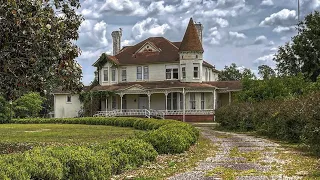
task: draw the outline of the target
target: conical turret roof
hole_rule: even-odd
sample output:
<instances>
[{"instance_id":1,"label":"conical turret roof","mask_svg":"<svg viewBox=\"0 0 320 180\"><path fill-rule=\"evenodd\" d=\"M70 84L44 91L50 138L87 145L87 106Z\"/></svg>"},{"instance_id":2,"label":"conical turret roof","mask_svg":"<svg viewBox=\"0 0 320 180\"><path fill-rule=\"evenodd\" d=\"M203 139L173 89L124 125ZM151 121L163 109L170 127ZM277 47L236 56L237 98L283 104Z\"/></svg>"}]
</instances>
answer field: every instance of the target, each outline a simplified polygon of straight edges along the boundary
<instances>
[{"instance_id":1,"label":"conical turret roof","mask_svg":"<svg viewBox=\"0 0 320 180\"><path fill-rule=\"evenodd\" d=\"M180 53L182 51L198 51L202 52L204 51L202 45L202 44L199 38L197 30L195 26L192 18L190 18L190 20L184 36L180 47L179 49Z\"/></svg>"}]
</instances>

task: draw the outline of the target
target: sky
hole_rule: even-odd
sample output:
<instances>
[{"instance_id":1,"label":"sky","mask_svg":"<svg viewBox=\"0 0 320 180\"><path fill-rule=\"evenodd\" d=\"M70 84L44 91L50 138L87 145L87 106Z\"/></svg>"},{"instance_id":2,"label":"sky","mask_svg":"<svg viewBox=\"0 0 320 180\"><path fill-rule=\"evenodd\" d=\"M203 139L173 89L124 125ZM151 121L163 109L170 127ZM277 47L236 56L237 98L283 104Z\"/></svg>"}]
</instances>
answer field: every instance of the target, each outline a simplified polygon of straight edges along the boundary
<instances>
[{"instance_id":1,"label":"sky","mask_svg":"<svg viewBox=\"0 0 320 180\"><path fill-rule=\"evenodd\" d=\"M123 32L121 46L134 45L149 37L156 37L161 36L173 41L182 41L189 19L192 17L195 22L200 22L204 27L203 34L204 60L216 66L216 69L221 70L232 63L236 63L240 68L248 68L257 74L257 66L264 64L274 67L273 56L279 47L290 41L291 37L297 34L295 26L298 21L297 5L298 0L163 0L159 1L153 0L80 0L82 6L77 12L83 15L85 19L79 30L79 38L76 43L81 48L82 52L80 56L76 59L82 67L83 73L83 83L88 86L94 78L94 74L95 68L91 66L99 57L103 52L112 55L112 40L111 33L122 28ZM300 0L300 20L306 15L316 10L320 10L320 0Z\"/></svg>"}]
</instances>

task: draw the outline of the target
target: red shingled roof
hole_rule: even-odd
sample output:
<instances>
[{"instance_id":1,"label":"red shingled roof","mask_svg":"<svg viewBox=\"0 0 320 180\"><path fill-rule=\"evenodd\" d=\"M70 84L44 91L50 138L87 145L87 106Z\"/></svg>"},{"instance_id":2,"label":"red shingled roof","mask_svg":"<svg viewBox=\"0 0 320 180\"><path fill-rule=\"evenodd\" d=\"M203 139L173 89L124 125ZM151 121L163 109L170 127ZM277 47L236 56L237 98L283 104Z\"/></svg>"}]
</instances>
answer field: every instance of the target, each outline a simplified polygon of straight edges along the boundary
<instances>
[{"instance_id":1,"label":"red shingled roof","mask_svg":"<svg viewBox=\"0 0 320 180\"><path fill-rule=\"evenodd\" d=\"M200 41L197 30L192 19L191 17L186 31L181 44L180 47L179 51L197 51L204 52L201 41Z\"/></svg>"},{"instance_id":2,"label":"red shingled roof","mask_svg":"<svg viewBox=\"0 0 320 180\"><path fill-rule=\"evenodd\" d=\"M154 63L175 62L179 62L179 56L177 47L172 43L163 37L151 37L133 46L130 46L123 49L120 53L115 56L119 63L123 65L134 64L145 64ZM137 53L137 51L147 42L149 42L153 44L162 51L159 52L143 52Z\"/></svg>"},{"instance_id":3,"label":"red shingled roof","mask_svg":"<svg viewBox=\"0 0 320 180\"><path fill-rule=\"evenodd\" d=\"M193 83L189 83L181 82L177 80L178 81L166 81L136 82L131 82L115 84L116 85L103 86L99 85L94 87L92 90L95 91L114 91L121 90L125 89L134 85L138 85L141 86L146 89L152 89L171 88L183 88L181 87L190 88L215 88L213 87L222 88L226 88L226 90L240 90L241 88L241 82L239 81L219 81L213 82Z\"/></svg>"}]
</instances>

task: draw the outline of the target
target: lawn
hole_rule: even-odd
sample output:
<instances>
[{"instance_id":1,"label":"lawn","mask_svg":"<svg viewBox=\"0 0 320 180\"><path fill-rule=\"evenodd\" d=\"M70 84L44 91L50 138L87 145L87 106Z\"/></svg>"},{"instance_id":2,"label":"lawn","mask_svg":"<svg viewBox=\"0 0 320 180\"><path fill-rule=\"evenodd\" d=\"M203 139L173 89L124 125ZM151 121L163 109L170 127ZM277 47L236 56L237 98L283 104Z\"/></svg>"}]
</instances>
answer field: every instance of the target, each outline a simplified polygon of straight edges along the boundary
<instances>
[{"instance_id":1,"label":"lawn","mask_svg":"<svg viewBox=\"0 0 320 180\"><path fill-rule=\"evenodd\" d=\"M110 126L96 125L65 124L0 124L0 154L14 152L19 151L23 151L32 147L32 146L39 145L43 146L48 145L57 145L88 144L103 143L110 140L120 138L126 138L134 136L134 133L139 131L132 128L126 128Z\"/></svg>"}]
</instances>

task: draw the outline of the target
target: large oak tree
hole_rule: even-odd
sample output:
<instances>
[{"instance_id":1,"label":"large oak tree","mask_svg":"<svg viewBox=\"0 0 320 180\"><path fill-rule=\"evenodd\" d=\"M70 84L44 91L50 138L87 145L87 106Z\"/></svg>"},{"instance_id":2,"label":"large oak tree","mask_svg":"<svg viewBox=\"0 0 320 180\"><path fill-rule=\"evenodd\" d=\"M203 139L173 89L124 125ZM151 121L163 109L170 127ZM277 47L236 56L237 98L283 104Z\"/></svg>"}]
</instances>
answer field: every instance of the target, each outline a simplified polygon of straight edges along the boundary
<instances>
[{"instance_id":1,"label":"large oak tree","mask_svg":"<svg viewBox=\"0 0 320 180\"><path fill-rule=\"evenodd\" d=\"M76 14L76 9L80 7L79 0L3 0L0 4L0 93L8 99L14 99L20 95L27 91L34 91L41 92L45 89L51 89L57 86L62 86L64 90L68 90L74 92L80 91L82 87L81 79L82 75L81 66L74 60L80 53L80 49L73 43L79 38L78 31L79 27L83 19L81 15Z\"/></svg>"},{"instance_id":2,"label":"large oak tree","mask_svg":"<svg viewBox=\"0 0 320 180\"><path fill-rule=\"evenodd\" d=\"M299 23L298 28L298 34L292 38L292 42L288 42L285 46L281 46L276 54L274 59L277 64L277 69L280 75L285 75L283 76L292 75L297 75L301 73L308 79L315 82L320 74L320 14L317 10L313 13L307 15L303 21Z\"/></svg>"}]
</instances>

